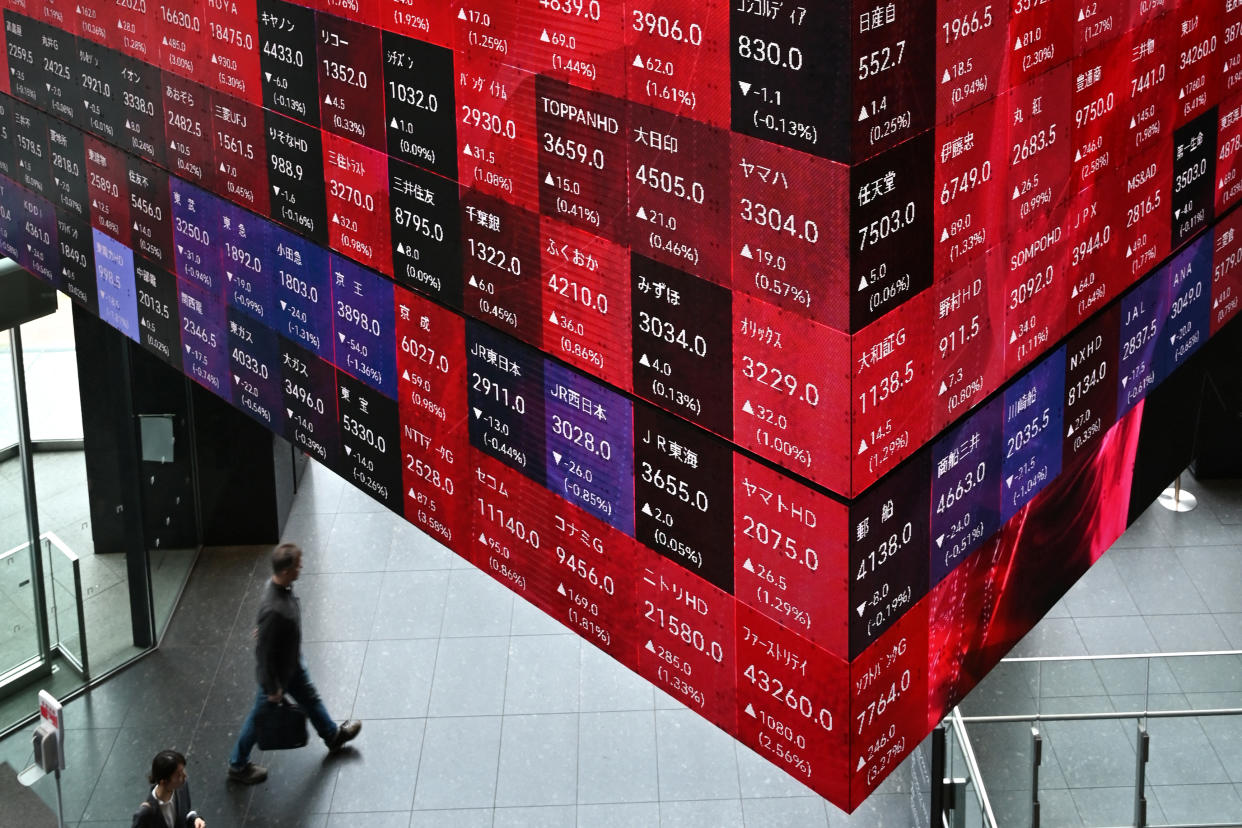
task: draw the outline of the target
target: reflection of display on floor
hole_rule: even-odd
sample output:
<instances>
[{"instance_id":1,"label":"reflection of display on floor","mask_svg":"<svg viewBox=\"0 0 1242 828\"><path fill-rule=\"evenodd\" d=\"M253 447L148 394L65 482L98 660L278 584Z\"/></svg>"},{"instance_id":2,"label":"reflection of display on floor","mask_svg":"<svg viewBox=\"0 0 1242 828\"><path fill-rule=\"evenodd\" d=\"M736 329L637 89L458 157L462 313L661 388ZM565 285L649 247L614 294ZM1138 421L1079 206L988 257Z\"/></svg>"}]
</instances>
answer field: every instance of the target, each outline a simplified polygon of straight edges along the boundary
<instances>
[{"instance_id":1,"label":"reflection of display on floor","mask_svg":"<svg viewBox=\"0 0 1242 828\"><path fill-rule=\"evenodd\" d=\"M79 557L91 674L99 675L142 652L132 644L127 573L124 558L119 555L94 555L84 459L82 452L37 452L34 456L40 533L53 532ZM17 619L22 629L14 633L14 623L0 627L0 672L35 653L30 631L33 626L28 564L20 553L9 567L0 562L0 617ZM177 549L149 551L157 630L166 625L171 608L194 560L194 550ZM15 459L0 463L0 552L22 545L27 537L19 462ZM71 570L63 557L56 556L45 559L44 572L55 576L56 621L65 647L73 653L81 652ZM0 729L29 712L29 703L13 709L14 715L7 715L14 703L7 698L0 705ZM71 666L61 663L61 670L76 676Z\"/></svg>"}]
</instances>

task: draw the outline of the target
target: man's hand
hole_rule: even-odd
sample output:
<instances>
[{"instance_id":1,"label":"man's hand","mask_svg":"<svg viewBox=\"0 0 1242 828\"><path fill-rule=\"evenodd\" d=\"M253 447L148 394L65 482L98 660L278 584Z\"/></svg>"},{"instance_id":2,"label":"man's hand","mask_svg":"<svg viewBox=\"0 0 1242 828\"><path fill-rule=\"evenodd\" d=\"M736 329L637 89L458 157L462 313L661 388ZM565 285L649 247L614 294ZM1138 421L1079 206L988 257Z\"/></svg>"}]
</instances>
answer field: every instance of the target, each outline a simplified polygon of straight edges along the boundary
<instances>
[{"instance_id":1,"label":"man's hand","mask_svg":"<svg viewBox=\"0 0 1242 828\"><path fill-rule=\"evenodd\" d=\"M206 822L201 818L196 818L194 822L193 828L206 828Z\"/></svg>"},{"instance_id":2,"label":"man's hand","mask_svg":"<svg viewBox=\"0 0 1242 828\"><path fill-rule=\"evenodd\" d=\"M280 703L283 699L283 691L279 690L274 694L268 695L267 698L269 702L276 704Z\"/></svg>"}]
</instances>

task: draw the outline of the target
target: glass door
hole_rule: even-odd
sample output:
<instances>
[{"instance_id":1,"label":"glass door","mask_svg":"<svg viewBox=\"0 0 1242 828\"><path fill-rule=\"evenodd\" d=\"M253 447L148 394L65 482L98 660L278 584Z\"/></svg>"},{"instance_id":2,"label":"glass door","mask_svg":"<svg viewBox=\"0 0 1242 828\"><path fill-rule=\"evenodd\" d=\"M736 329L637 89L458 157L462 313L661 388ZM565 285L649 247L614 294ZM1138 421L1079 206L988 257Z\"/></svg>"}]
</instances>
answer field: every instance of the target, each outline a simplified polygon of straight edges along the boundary
<instances>
[{"instance_id":1,"label":"glass door","mask_svg":"<svg viewBox=\"0 0 1242 828\"><path fill-rule=\"evenodd\" d=\"M0 620L0 687L44 674L49 670L49 652L44 604L42 563L37 542L37 522L30 498L31 473L29 432L25 412L25 398L20 369L20 336L11 331L0 334Z\"/></svg>"}]
</instances>

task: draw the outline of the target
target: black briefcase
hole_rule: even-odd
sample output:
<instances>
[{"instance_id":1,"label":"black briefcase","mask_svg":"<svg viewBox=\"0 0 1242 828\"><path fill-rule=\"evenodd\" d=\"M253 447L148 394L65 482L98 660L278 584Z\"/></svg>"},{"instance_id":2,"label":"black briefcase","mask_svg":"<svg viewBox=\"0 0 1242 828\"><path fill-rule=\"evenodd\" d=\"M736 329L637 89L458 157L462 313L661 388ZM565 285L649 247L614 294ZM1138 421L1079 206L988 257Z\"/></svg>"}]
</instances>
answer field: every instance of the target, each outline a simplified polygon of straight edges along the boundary
<instances>
[{"instance_id":1,"label":"black briefcase","mask_svg":"<svg viewBox=\"0 0 1242 828\"><path fill-rule=\"evenodd\" d=\"M277 703L267 702L262 706L256 718L257 745L264 750L277 750L298 748L308 744L307 715L301 707L286 700Z\"/></svg>"}]
</instances>

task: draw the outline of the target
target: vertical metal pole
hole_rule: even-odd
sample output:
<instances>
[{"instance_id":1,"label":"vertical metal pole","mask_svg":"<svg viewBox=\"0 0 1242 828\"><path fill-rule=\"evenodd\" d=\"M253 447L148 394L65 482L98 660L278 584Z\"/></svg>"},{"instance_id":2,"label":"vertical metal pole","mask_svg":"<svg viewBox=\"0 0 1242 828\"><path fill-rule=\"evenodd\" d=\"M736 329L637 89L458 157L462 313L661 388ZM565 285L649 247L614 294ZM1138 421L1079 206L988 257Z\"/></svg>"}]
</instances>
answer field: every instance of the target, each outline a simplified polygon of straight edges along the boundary
<instances>
[{"instance_id":1,"label":"vertical metal pole","mask_svg":"<svg viewBox=\"0 0 1242 828\"><path fill-rule=\"evenodd\" d=\"M62 791L61 778L61 772L58 767L55 771L55 777L57 793L57 808L58 828L64 828L64 817Z\"/></svg>"},{"instance_id":2,"label":"vertical metal pole","mask_svg":"<svg viewBox=\"0 0 1242 828\"><path fill-rule=\"evenodd\" d=\"M933 828L940 828L944 823L945 804L944 789L946 758L946 727L942 724L933 731L932 738L932 751L930 777L931 781L930 800L930 808L931 814L929 825Z\"/></svg>"},{"instance_id":3,"label":"vertical metal pole","mask_svg":"<svg viewBox=\"0 0 1242 828\"><path fill-rule=\"evenodd\" d=\"M22 475L28 533L33 599L40 660L46 664L50 658L50 649L44 577L42 562L35 479L20 330L15 326L9 332L18 432L18 443Z\"/></svg>"},{"instance_id":4,"label":"vertical metal pole","mask_svg":"<svg viewBox=\"0 0 1242 828\"><path fill-rule=\"evenodd\" d=\"M1032 748L1032 792L1031 815L1031 828L1040 828L1039 772L1042 761L1042 736L1037 727L1032 726L1031 730Z\"/></svg>"},{"instance_id":5,"label":"vertical metal pole","mask_svg":"<svg viewBox=\"0 0 1242 828\"><path fill-rule=\"evenodd\" d=\"M1144 725L1140 722L1137 728L1136 774L1134 808L1135 828L1145 828L1147 824L1147 801L1145 795L1145 770L1149 757L1149 735Z\"/></svg>"}]
</instances>

